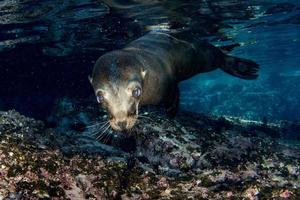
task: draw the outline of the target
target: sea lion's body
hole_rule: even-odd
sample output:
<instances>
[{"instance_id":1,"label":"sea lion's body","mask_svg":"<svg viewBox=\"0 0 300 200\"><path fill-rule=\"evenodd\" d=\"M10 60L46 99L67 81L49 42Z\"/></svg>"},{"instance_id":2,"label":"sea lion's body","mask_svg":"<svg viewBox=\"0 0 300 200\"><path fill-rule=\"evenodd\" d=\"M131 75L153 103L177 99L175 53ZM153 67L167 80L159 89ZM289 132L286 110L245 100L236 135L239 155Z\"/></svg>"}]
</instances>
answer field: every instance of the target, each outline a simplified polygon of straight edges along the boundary
<instances>
[{"instance_id":1,"label":"sea lion's body","mask_svg":"<svg viewBox=\"0 0 300 200\"><path fill-rule=\"evenodd\" d=\"M253 79L257 77L257 73L258 65L251 61L226 55L219 49L205 42L196 42L192 43L178 39L166 33L158 32L151 32L132 42L122 49L110 52L100 57L95 64L91 82L95 90L103 84L106 84L110 80L110 85L119 82L115 87L119 87L125 83L123 79L131 80L136 79L141 83L142 90L142 94L137 104L140 105L146 105L151 104L156 105L161 104L165 104L170 115L176 114L178 108L179 96L178 83L191 77L197 74L214 70L220 68L226 72L244 79ZM145 76L141 77L140 72L142 71L147 72ZM113 79L109 78L113 74L117 74Z\"/></svg>"},{"instance_id":2,"label":"sea lion's body","mask_svg":"<svg viewBox=\"0 0 300 200\"><path fill-rule=\"evenodd\" d=\"M125 51L130 52L130 54L135 55L137 60L143 65L143 69L147 71L147 76L145 77L143 90L144 92L140 103L143 105L148 104L159 104L165 102L169 97L173 95L179 81L184 80L200 72L199 70L192 69L192 63L193 46L190 44L180 40L178 40L165 33L150 33L133 42L123 49Z\"/></svg>"}]
</instances>

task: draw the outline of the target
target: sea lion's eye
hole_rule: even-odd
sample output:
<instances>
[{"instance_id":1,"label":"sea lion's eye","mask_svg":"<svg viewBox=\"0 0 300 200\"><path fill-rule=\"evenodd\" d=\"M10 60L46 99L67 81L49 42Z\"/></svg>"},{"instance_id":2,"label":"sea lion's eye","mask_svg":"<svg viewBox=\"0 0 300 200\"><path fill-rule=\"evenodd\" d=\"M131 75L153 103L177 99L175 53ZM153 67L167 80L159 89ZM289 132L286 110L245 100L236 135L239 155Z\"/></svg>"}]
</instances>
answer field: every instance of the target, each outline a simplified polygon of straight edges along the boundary
<instances>
[{"instance_id":1,"label":"sea lion's eye","mask_svg":"<svg viewBox=\"0 0 300 200\"><path fill-rule=\"evenodd\" d=\"M136 98L139 97L140 97L141 93L141 89L139 87L135 88L132 92L132 96Z\"/></svg>"},{"instance_id":2,"label":"sea lion's eye","mask_svg":"<svg viewBox=\"0 0 300 200\"><path fill-rule=\"evenodd\" d=\"M102 95L97 95L96 99L97 97L97 102L100 103L102 103L104 99Z\"/></svg>"}]
</instances>

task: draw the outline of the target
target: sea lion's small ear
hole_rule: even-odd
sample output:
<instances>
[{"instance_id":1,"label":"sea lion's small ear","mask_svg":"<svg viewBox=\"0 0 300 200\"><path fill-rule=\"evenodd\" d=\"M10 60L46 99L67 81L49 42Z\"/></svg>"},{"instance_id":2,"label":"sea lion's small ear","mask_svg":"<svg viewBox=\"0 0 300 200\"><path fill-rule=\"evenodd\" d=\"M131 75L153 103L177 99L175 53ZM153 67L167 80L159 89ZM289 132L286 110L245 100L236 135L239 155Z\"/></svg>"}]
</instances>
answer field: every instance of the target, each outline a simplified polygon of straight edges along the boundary
<instances>
[{"instance_id":1,"label":"sea lion's small ear","mask_svg":"<svg viewBox=\"0 0 300 200\"><path fill-rule=\"evenodd\" d=\"M91 84L92 84L92 78L89 74L88 78Z\"/></svg>"},{"instance_id":2,"label":"sea lion's small ear","mask_svg":"<svg viewBox=\"0 0 300 200\"><path fill-rule=\"evenodd\" d=\"M147 70L142 69L141 72L142 78L144 79L147 73Z\"/></svg>"}]
</instances>

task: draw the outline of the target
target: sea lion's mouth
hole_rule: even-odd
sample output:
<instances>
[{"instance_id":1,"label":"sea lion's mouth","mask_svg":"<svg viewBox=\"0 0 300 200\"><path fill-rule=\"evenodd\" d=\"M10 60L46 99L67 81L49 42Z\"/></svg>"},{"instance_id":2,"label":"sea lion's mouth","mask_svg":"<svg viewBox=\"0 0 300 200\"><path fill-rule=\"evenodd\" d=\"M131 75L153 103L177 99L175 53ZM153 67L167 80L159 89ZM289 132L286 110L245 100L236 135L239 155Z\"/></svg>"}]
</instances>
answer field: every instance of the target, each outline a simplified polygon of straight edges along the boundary
<instances>
[{"instance_id":1,"label":"sea lion's mouth","mask_svg":"<svg viewBox=\"0 0 300 200\"><path fill-rule=\"evenodd\" d=\"M128 117L125 119L120 120L120 119L113 118L110 120L109 121L111 127L116 131L121 131L130 130L135 124L137 120L137 115Z\"/></svg>"}]
</instances>

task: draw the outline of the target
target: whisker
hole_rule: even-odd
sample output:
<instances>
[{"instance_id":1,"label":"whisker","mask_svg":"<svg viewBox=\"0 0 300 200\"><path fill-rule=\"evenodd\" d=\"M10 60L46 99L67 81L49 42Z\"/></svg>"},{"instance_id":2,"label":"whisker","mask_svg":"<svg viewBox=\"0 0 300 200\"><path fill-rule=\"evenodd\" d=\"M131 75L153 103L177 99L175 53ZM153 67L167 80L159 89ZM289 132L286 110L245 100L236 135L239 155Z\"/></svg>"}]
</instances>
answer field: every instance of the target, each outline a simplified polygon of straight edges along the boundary
<instances>
[{"instance_id":1,"label":"whisker","mask_svg":"<svg viewBox=\"0 0 300 200\"><path fill-rule=\"evenodd\" d=\"M105 144L106 144L106 139L110 133L108 132L102 136L99 140L100 141Z\"/></svg>"},{"instance_id":2,"label":"whisker","mask_svg":"<svg viewBox=\"0 0 300 200\"><path fill-rule=\"evenodd\" d=\"M99 122L99 121L102 122L103 122L107 120L108 119L100 119L102 118L91 121L88 123L86 124L88 125L92 125ZM104 121L102 121L102 120L103 120Z\"/></svg>"},{"instance_id":3,"label":"whisker","mask_svg":"<svg viewBox=\"0 0 300 200\"><path fill-rule=\"evenodd\" d=\"M104 124L104 123L108 121L103 121L92 125L87 126L85 126L89 128L93 127Z\"/></svg>"},{"instance_id":4,"label":"whisker","mask_svg":"<svg viewBox=\"0 0 300 200\"><path fill-rule=\"evenodd\" d=\"M96 120L91 121L85 124L89 125L93 124L99 121L99 120L96 119Z\"/></svg>"},{"instance_id":5,"label":"whisker","mask_svg":"<svg viewBox=\"0 0 300 200\"><path fill-rule=\"evenodd\" d=\"M103 130L105 130L103 129L107 127L106 126L109 122L108 120L107 122L100 127L100 128L93 131L92 131L90 135L92 136L96 135Z\"/></svg>"},{"instance_id":6,"label":"whisker","mask_svg":"<svg viewBox=\"0 0 300 200\"><path fill-rule=\"evenodd\" d=\"M105 129L103 128L108 124L110 127L109 121L108 121L101 127L101 129Z\"/></svg>"},{"instance_id":7,"label":"whisker","mask_svg":"<svg viewBox=\"0 0 300 200\"><path fill-rule=\"evenodd\" d=\"M96 139L99 140L97 139L101 140L102 140L102 139L106 132L110 127L110 125L108 125L105 129Z\"/></svg>"},{"instance_id":8,"label":"whisker","mask_svg":"<svg viewBox=\"0 0 300 200\"><path fill-rule=\"evenodd\" d=\"M102 127L98 128L92 128L95 129L94 133L96 131L101 132L103 129L109 122L107 122L104 124L100 126Z\"/></svg>"},{"instance_id":9,"label":"whisker","mask_svg":"<svg viewBox=\"0 0 300 200\"><path fill-rule=\"evenodd\" d=\"M96 140L99 140L97 139L103 136L103 130L102 132L100 131L99 131L95 134L93 135L96 136ZM107 126L105 126L102 130L106 129L109 125ZM101 132L101 133L100 134L100 132Z\"/></svg>"},{"instance_id":10,"label":"whisker","mask_svg":"<svg viewBox=\"0 0 300 200\"><path fill-rule=\"evenodd\" d=\"M104 121L104 122L99 123L87 126L85 127L90 128L97 126L99 126L105 123L106 122L108 121Z\"/></svg>"},{"instance_id":11,"label":"whisker","mask_svg":"<svg viewBox=\"0 0 300 200\"><path fill-rule=\"evenodd\" d=\"M110 131L108 131L105 138L104 137L104 142L105 144L108 143L109 139L111 138L112 134Z\"/></svg>"}]
</instances>

